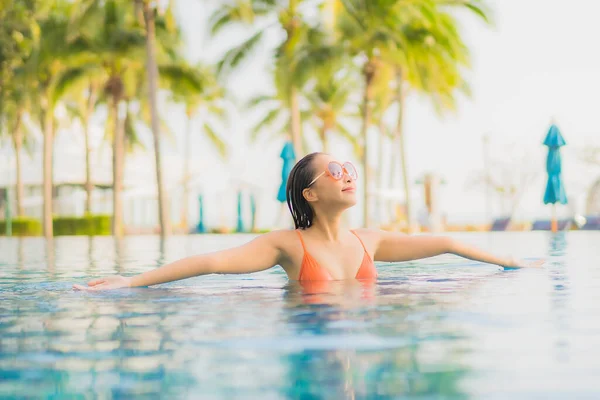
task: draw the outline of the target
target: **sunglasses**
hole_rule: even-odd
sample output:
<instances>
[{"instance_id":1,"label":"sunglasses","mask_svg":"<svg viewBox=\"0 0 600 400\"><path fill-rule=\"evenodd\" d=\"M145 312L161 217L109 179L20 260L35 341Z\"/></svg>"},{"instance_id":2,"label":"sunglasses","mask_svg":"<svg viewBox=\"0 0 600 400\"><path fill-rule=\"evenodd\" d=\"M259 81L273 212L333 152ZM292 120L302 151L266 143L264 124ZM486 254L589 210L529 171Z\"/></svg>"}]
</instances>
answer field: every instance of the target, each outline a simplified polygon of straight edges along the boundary
<instances>
[{"instance_id":1,"label":"sunglasses","mask_svg":"<svg viewBox=\"0 0 600 400\"><path fill-rule=\"evenodd\" d=\"M348 162L340 163L335 161L331 161L328 165L325 171L324 171L316 177L309 183L307 187L309 187L314 183L322 176L326 174L335 180L339 180L343 178L345 172L353 180L358 180L358 174L356 169L352 163Z\"/></svg>"}]
</instances>

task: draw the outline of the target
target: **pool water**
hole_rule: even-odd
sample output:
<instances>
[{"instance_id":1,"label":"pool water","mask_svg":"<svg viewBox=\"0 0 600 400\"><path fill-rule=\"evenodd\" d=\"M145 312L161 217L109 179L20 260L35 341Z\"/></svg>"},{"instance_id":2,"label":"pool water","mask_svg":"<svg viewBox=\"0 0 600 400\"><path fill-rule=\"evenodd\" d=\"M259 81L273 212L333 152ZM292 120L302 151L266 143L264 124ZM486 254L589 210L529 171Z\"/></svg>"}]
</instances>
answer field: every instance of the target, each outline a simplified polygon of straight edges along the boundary
<instances>
[{"instance_id":1,"label":"pool water","mask_svg":"<svg viewBox=\"0 0 600 400\"><path fill-rule=\"evenodd\" d=\"M130 398L136 396L150 398L371 399L403 398L428 399L587 399L600 399L600 232L573 232L565 233L525 232L521 233L453 234L455 238L502 255L547 258L544 269L505 271L499 267L467 261L451 255L413 262L378 265L380 277L374 286L366 286L355 282L333 283L312 293L289 283L281 267L250 275L212 275L146 288L91 293L71 291L72 284L108 274L136 274L188 255L226 248L249 241L250 235L205 235L172 237L162 243L158 237L130 237L118 242L109 237L62 237L48 243L39 238L0 238L0 397Z\"/></svg>"}]
</instances>

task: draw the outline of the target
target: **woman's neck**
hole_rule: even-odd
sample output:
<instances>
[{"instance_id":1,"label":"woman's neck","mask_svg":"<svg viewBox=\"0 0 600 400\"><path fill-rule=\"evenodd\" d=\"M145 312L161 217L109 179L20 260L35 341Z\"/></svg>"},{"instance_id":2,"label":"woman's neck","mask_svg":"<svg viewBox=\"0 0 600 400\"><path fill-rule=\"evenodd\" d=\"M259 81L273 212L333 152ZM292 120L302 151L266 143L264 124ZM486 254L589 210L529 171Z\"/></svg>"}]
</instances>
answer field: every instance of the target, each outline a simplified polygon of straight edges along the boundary
<instances>
[{"instance_id":1,"label":"woman's neck","mask_svg":"<svg viewBox=\"0 0 600 400\"><path fill-rule=\"evenodd\" d=\"M316 233L324 239L331 242L335 242L339 241L340 235L343 231L342 222L342 213L322 213L323 216L319 217L315 216L313 223L310 229Z\"/></svg>"}]
</instances>

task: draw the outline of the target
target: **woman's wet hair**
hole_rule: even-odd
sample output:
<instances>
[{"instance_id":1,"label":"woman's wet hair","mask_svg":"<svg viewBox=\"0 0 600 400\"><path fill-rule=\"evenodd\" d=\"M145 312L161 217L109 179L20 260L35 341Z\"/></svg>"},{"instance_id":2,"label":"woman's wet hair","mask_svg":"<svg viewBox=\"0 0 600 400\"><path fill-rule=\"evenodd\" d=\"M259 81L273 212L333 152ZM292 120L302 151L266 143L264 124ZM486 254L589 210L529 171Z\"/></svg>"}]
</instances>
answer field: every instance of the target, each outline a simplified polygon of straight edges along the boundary
<instances>
[{"instance_id":1,"label":"woman's wet hair","mask_svg":"<svg viewBox=\"0 0 600 400\"><path fill-rule=\"evenodd\" d=\"M315 152L307 155L298 161L291 171L288 178L286 189L286 197L288 206L293 218L296 229L306 229L312 225L314 217L314 211L303 195L303 190L307 188L314 177L313 160L321 153Z\"/></svg>"}]
</instances>

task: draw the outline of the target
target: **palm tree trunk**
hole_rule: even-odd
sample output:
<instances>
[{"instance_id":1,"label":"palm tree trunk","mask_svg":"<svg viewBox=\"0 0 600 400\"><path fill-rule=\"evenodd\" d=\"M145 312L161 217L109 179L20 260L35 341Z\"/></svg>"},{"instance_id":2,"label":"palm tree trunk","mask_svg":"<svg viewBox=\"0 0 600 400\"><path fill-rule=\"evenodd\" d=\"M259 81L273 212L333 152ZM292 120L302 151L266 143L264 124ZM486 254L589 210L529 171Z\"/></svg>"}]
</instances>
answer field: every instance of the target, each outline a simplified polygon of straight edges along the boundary
<instances>
[{"instance_id":1,"label":"palm tree trunk","mask_svg":"<svg viewBox=\"0 0 600 400\"><path fill-rule=\"evenodd\" d=\"M413 232L414 226L411 214L412 205L411 207L410 185L408 173L405 144L405 139L403 129L404 94L402 89L403 79L402 70L397 68L397 78L398 92L397 96L398 100L398 115L396 129L396 137L398 138L401 163L401 167L404 187L405 195L405 204L408 229L409 232Z\"/></svg>"},{"instance_id":2,"label":"palm tree trunk","mask_svg":"<svg viewBox=\"0 0 600 400\"><path fill-rule=\"evenodd\" d=\"M91 214L91 202L93 186L91 176L91 151L89 133L89 120L94 109L96 98L96 88L94 84L90 84L88 100L86 110L86 114L84 115L83 122L85 145L85 160L86 176L85 189L86 191L85 214Z\"/></svg>"},{"instance_id":3,"label":"palm tree trunk","mask_svg":"<svg viewBox=\"0 0 600 400\"><path fill-rule=\"evenodd\" d=\"M162 237L171 234L171 227L169 215L169 208L167 196L164 191L161 166L160 137L160 125L158 115L156 94L157 90L158 69L156 64L155 51L155 31L154 10L150 5L148 0L137 0L138 2L143 1L143 9L146 31L146 41L147 69L149 90L151 121L151 125L153 136L158 198L160 233Z\"/></svg>"},{"instance_id":4,"label":"palm tree trunk","mask_svg":"<svg viewBox=\"0 0 600 400\"><path fill-rule=\"evenodd\" d=\"M292 141L296 155L297 159L299 159L304 155L304 151L303 147L301 129L301 119L298 98L298 92L296 87L292 86L290 90L290 103L291 125L291 131Z\"/></svg>"},{"instance_id":5,"label":"palm tree trunk","mask_svg":"<svg viewBox=\"0 0 600 400\"><path fill-rule=\"evenodd\" d=\"M395 188L396 186L399 159L398 155L396 151L391 151L390 157L389 184L389 188ZM387 206L394 220L396 219L397 211L397 202L394 198L390 198ZM397 148L398 144L397 136L395 132L392 137L390 145L392 149Z\"/></svg>"},{"instance_id":6,"label":"palm tree trunk","mask_svg":"<svg viewBox=\"0 0 600 400\"><path fill-rule=\"evenodd\" d=\"M378 186L381 191L385 186L383 170L384 170L384 150L387 133L387 130L382 117L379 122L379 133L380 135L378 145L378 165L377 169L380 173L378 175L379 179ZM384 205L385 201L381 195L380 195L377 202L378 214L380 217L380 223L383 222L384 210L385 209Z\"/></svg>"},{"instance_id":7,"label":"palm tree trunk","mask_svg":"<svg viewBox=\"0 0 600 400\"><path fill-rule=\"evenodd\" d=\"M50 100L46 99L46 106L42 114L43 122L43 223L42 221L44 236L48 239L53 237L53 178L53 122L52 106L48 105Z\"/></svg>"},{"instance_id":8,"label":"palm tree trunk","mask_svg":"<svg viewBox=\"0 0 600 400\"><path fill-rule=\"evenodd\" d=\"M302 135L301 117L298 96L298 89L292 82L289 91L290 118L291 132L291 137L295 153L297 159L301 158L304 154ZM286 42L284 46L285 52L288 62L288 71L291 75L293 71L289 61L293 59L294 44L299 27L298 22L298 12L299 0L288 0L287 13L289 17L289 22L283 27L286 32L287 36Z\"/></svg>"},{"instance_id":9,"label":"palm tree trunk","mask_svg":"<svg viewBox=\"0 0 600 400\"><path fill-rule=\"evenodd\" d=\"M189 192L190 170L191 148L191 126L192 114L190 110L186 110L187 121L186 122L185 153L184 159L183 184L183 192L181 214L181 224L183 228L187 231L187 220L189 212Z\"/></svg>"},{"instance_id":10,"label":"palm tree trunk","mask_svg":"<svg viewBox=\"0 0 600 400\"><path fill-rule=\"evenodd\" d=\"M327 153L328 151L328 139L327 134L328 136L328 131L325 122L321 128L321 130L320 135L322 143L322 152Z\"/></svg>"},{"instance_id":11,"label":"palm tree trunk","mask_svg":"<svg viewBox=\"0 0 600 400\"><path fill-rule=\"evenodd\" d=\"M371 118L371 110L370 105L373 93L372 83L375 72L375 64L373 60L369 60L364 67L363 72L365 83L362 111L362 122L361 135L363 143L363 148L362 161L364 174L363 212L364 218L363 225L368 228L371 224L369 210L369 195L368 191L369 187L369 180L368 145L368 130Z\"/></svg>"},{"instance_id":12,"label":"palm tree trunk","mask_svg":"<svg viewBox=\"0 0 600 400\"><path fill-rule=\"evenodd\" d=\"M15 150L16 162L16 216L21 218L24 214L23 203L23 192L24 190L22 178L21 161L21 153L23 141L23 134L21 128L21 112L18 113L15 128L13 134L13 142Z\"/></svg>"},{"instance_id":13,"label":"palm tree trunk","mask_svg":"<svg viewBox=\"0 0 600 400\"><path fill-rule=\"evenodd\" d=\"M112 111L114 118L113 151L113 210L112 233L117 238L123 237L123 213L122 194L124 158L124 128L120 122L119 113L120 98L118 95L113 97Z\"/></svg>"}]
</instances>

